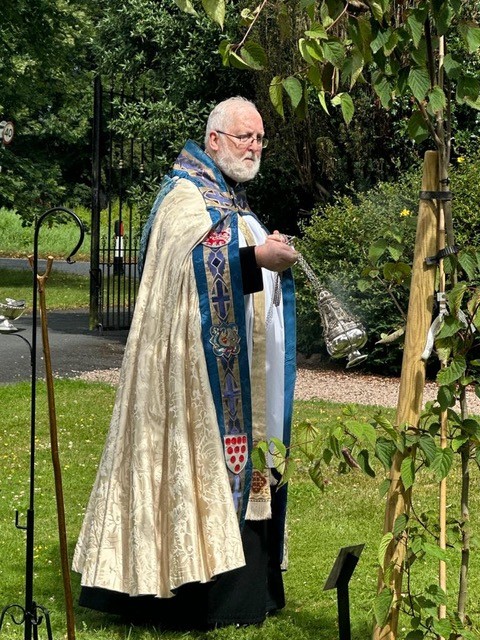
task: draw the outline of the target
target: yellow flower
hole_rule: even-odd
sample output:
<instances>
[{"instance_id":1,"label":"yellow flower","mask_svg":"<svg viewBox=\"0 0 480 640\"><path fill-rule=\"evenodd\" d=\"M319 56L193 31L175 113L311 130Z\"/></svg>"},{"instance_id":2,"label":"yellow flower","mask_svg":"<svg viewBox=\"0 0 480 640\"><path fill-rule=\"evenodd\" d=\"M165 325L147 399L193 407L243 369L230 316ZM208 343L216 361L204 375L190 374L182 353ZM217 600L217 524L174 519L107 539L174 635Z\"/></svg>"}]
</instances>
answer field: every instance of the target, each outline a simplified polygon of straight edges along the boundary
<instances>
[{"instance_id":1,"label":"yellow flower","mask_svg":"<svg viewBox=\"0 0 480 640\"><path fill-rule=\"evenodd\" d=\"M403 217L407 217L411 215L411 211L407 209L403 209L400 213L400 216Z\"/></svg>"},{"instance_id":2,"label":"yellow flower","mask_svg":"<svg viewBox=\"0 0 480 640\"><path fill-rule=\"evenodd\" d=\"M458 164L459 163L463 163L465 161L465 157L461 156L460 155L457 159Z\"/></svg>"}]
</instances>

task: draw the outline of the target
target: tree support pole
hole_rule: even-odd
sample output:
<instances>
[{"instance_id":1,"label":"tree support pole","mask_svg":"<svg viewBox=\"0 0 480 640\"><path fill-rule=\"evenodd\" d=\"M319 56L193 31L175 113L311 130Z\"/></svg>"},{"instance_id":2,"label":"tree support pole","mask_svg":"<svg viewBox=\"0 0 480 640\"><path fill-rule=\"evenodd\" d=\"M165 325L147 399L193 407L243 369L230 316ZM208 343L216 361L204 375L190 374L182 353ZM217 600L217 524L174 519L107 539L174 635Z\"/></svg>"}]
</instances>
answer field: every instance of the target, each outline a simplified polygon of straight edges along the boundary
<instances>
[{"instance_id":1,"label":"tree support pole","mask_svg":"<svg viewBox=\"0 0 480 640\"><path fill-rule=\"evenodd\" d=\"M427 266L425 259L437 253L437 208L431 200L420 200L415 244L410 294L406 327L405 340L396 417L396 424L398 428L406 424L413 429L417 428L423 402L423 394L425 383L425 364L421 357L432 318L434 298L436 266ZM391 542L385 555L384 566L379 570L378 589L379 593L385 587L392 589L394 596L393 605L385 625L381 628L376 624L373 635L374 640L395 640L397 636L398 623L406 542L405 538L401 537ZM394 457L390 474L390 487L388 492L384 523L384 534L393 531L393 526L397 517L410 511L410 490L405 491L401 478L401 464L409 452L402 454L398 450ZM436 191L438 187L438 154L434 151L427 151L424 158L422 185L422 191ZM392 564L394 568L385 579L384 569Z\"/></svg>"}]
</instances>

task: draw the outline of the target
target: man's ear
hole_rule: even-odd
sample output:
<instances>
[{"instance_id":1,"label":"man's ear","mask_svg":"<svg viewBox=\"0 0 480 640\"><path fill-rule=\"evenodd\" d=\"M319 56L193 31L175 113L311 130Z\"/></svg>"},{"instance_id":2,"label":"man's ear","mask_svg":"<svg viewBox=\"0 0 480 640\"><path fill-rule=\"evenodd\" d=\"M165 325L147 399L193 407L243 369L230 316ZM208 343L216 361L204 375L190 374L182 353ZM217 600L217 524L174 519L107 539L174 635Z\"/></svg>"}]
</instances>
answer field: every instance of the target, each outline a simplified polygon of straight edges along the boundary
<instances>
[{"instance_id":1,"label":"man's ear","mask_svg":"<svg viewBox=\"0 0 480 640\"><path fill-rule=\"evenodd\" d=\"M210 149L214 151L218 151L219 147L218 143L219 137L218 133L215 131L211 131L209 135L209 145Z\"/></svg>"}]
</instances>

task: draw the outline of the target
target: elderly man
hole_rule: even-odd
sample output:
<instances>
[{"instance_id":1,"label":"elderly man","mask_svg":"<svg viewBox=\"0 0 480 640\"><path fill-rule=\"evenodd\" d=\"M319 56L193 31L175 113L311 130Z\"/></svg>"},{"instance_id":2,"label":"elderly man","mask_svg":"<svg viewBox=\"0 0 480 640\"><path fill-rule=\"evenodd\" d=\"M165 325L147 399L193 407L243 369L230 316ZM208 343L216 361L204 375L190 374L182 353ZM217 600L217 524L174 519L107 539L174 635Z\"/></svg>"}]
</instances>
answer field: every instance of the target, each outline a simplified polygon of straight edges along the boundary
<instances>
[{"instance_id":1,"label":"elderly man","mask_svg":"<svg viewBox=\"0 0 480 640\"><path fill-rule=\"evenodd\" d=\"M295 370L295 322L293 285L289 267L295 263L298 254L279 232L269 235L248 206L242 185L256 176L266 142L262 119L253 103L237 96L221 103L211 112L206 128L205 151L189 140L162 185L143 234L142 278L124 358L110 430L75 553L74 569L82 574L81 605L169 628L205 628L230 624L255 624L284 605L282 574L287 487L275 488L279 478L273 469L253 470L250 455L255 443L275 437L289 444Z\"/></svg>"}]
</instances>

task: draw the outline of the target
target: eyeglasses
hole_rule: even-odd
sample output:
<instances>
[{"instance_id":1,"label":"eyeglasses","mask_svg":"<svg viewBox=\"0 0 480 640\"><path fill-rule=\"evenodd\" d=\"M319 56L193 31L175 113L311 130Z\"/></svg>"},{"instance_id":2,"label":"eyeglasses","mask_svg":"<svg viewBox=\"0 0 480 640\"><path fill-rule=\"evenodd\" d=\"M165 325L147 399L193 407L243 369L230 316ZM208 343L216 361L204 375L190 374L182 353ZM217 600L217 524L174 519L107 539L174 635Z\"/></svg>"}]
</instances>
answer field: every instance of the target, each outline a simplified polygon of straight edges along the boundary
<instances>
[{"instance_id":1,"label":"eyeglasses","mask_svg":"<svg viewBox=\"0 0 480 640\"><path fill-rule=\"evenodd\" d=\"M236 135L227 133L223 131L218 130L215 132L237 139L238 141L238 147L243 148L248 146L252 142L256 142L264 150L268 145L268 139L263 136L259 135L256 136L252 134L244 134Z\"/></svg>"}]
</instances>

